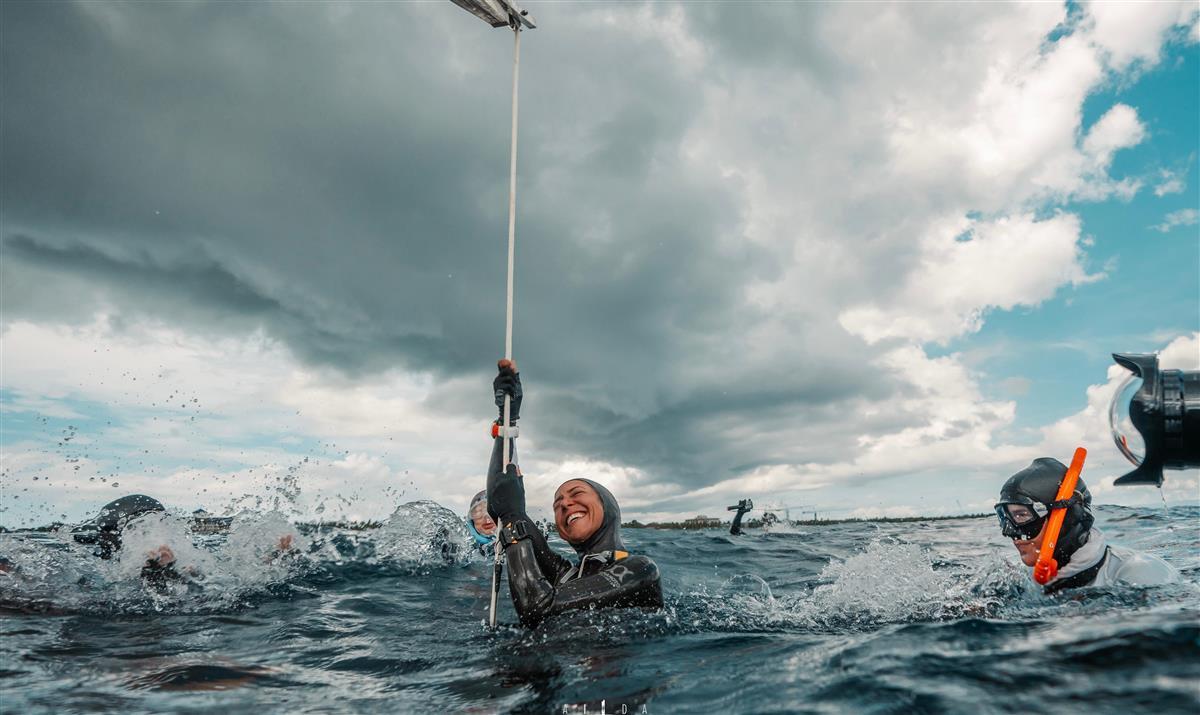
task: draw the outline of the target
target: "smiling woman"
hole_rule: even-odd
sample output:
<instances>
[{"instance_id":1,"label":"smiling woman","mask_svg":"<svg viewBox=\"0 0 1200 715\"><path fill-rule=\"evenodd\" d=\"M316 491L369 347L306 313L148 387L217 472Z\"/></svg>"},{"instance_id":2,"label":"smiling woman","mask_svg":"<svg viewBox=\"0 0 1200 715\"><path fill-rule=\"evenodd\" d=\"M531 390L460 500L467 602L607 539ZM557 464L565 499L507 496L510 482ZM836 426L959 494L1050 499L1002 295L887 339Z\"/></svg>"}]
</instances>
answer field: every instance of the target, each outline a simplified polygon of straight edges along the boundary
<instances>
[{"instance_id":1,"label":"smiling woman","mask_svg":"<svg viewBox=\"0 0 1200 715\"><path fill-rule=\"evenodd\" d=\"M562 484L556 491L553 508L557 530L562 538L573 545L585 543L600 527L604 519L604 508L597 489L586 479L572 479Z\"/></svg>"},{"instance_id":2,"label":"smiling woman","mask_svg":"<svg viewBox=\"0 0 1200 715\"><path fill-rule=\"evenodd\" d=\"M646 556L630 555L620 539L620 508L614 496L604 486L584 478L567 480L556 490L553 505L557 533L575 549L580 558L577 566L551 550L543 534L526 513L523 479L515 464L503 465L504 437L496 436L489 470L487 496L489 513L501 523L500 541L509 560L508 578L513 602L522 623L533 628L549 617L566 611L615 607L662 608L662 596L658 566ZM522 392L515 364L502 360L495 386L497 395L508 394L512 402L514 415L519 414Z\"/></svg>"}]
</instances>

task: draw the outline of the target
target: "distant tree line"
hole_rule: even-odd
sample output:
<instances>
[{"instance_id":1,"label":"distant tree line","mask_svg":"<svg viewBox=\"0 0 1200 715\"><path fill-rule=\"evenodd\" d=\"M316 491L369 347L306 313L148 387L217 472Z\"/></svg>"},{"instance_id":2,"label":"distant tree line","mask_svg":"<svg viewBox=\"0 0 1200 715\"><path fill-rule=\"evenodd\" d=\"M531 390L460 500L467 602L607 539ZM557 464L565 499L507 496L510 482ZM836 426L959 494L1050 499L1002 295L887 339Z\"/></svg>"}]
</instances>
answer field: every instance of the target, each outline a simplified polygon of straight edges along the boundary
<instances>
[{"instance_id":1,"label":"distant tree line","mask_svg":"<svg viewBox=\"0 0 1200 715\"><path fill-rule=\"evenodd\" d=\"M827 519L802 519L792 520L788 522L780 521L772 522L776 524L803 525L823 525L847 523L901 523L983 518L993 518L995 514L983 513L943 516L883 517ZM642 523L637 520L632 520L621 525L625 528L682 529L706 529L728 528L732 522L724 520L720 527L699 527L683 522L660 522ZM762 519L753 519L743 522L743 528L760 528L764 525Z\"/></svg>"}]
</instances>

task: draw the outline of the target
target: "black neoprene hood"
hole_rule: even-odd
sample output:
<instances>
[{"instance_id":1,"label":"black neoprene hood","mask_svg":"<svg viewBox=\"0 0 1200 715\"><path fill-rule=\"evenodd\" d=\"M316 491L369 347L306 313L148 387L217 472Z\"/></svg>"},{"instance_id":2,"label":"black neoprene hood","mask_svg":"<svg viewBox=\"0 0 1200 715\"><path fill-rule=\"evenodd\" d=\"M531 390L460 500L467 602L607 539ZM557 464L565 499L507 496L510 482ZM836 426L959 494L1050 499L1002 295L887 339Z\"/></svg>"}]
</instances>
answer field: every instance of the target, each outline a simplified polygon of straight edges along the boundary
<instances>
[{"instance_id":1,"label":"black neoprene hood","mask_svg":"<svg viewBox=\"0 0 1200 715\"><path fill-rule=\"evenodd\" d=\"M1029 466L1010 477L1001 489L1000 503L1025 503L1026 499L1045 505L1054 501L1063 478L1068 468L1056 459L1044 457L1033 460ZM1076 488L1086 506L1091 506L1091 496L1083 480L1079 478Z\"/></svg>"},{"instance_id":2,"label":"black neoprene hood","mask_svg":"<svg viewBox=\"0 0 1200 715\"><path fill-rule=\"evenodd\" d=\"M1046 514L1045 506L1055 501L1060 484L1068 468L1056 459L1043 457L1034 460L1031 464L1008 479L1001 489L999 504L1021 504L1032 505L1036 503L1042 505L1041 514ZM1077 482L1074 495L1078 499L1067 510L1054 555L1060 567L1069 562L1071 554L1087 542L1094 518L1090 510L1091 495L1081 477Z\"/></svg>"},{"instance_id":3,"label":"black neoprene hood","mask_svg":"<svg viewBox=\"0 0 1200 715\"><path fill-rule=\"evenodd\" d=\"M120 548L120 530L128 521L144 513L165 511L165 507L158 500L145 495L135 494L125 496L106 504L93 519L80 525L74 529L72 535L76 542L87 544L97 544L101 547L98 555L107 558L114 551Z\"/></svg>"},{"instance_id":4,"label":"black neoprene hood","mask_svg":"<svg viewBox=\"0 0 1200 715\"><path fill-rule=\"evenodd\" d=\"M618 502L608 489L598 483L586 478L576 478L568 481L583 481L592 487L600 498L604 512L602 524L586 541L579 545L571 544L579 555L610 551L625 550L620 535L621 514Z\"/></svg>"}]
</instances>

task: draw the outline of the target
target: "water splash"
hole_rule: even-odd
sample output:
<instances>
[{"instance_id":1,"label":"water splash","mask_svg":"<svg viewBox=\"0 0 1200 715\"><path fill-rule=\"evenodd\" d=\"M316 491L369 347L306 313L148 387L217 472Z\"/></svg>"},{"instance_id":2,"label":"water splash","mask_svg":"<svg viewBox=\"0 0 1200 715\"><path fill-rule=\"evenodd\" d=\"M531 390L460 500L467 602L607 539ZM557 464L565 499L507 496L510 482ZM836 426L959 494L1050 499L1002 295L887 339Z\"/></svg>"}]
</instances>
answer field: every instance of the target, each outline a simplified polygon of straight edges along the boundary
<instances>
[{"instance_id":1,"label":"water splash","mask_svg":"<svg viewBox=\"0 0 1200 715\"><path fill-rule=\"evenodd\" d=\"M841 562L829 563L819 578L833 582L816 588L812 596L815 617L864 625L920 619L937 619L944 613L948 596L955 587L955 581L949 574L935 571L929 552L916 545L885 541L873 541L864 551Z\"/></svg>"},{"instance_id":2,"label":"water splash","mask_svg":"<svg viewBox=\"0 0 1200 715\"><path fill-rule=\"evenodd\" d=\"M168 512L152 512L134 519L121 531L121 547L108 561L95 556L91 547L75 543L66 529L48 534L12 534L0 539L0 550L9 562L0 576L0 607L24 611L143 613L149 611L185 613L223 611L243 607L249 599L293 580L307 570L309 541L280 513L261 514L244 512L236 517L227 538L194 534L191 519Z\"/></svg>"},{"instance_id":3,"label":"water splash","mask_svg":"<svg viewBox=\"0 0 1200 715\"><path fill-rule=\"evenodd\" d=\"M765 524L760 528L763 533L774 534L801 535L805 535L809 532L801 529L791 522L785 521L779 521L769 524Z\"/></svg>"},{"instance_id":4,"label":"water splash","mask_svg":"<svg viewBox=\"0 0 1200 715\"><path fill-rule=\"evenodd\" d=\"M711 629L740 632L767 631L866 629L889 623L926 622L965 616L988 616L1013 603L1022 608L1042 608L1050 601L1031 586L1027 575L999 556L968 568L942 567L927 548L893 539L871 541L864 550L843 560L833 560L823 568L812 587L797 593L775 596L768 582L756 574L739 574L727 580L712 594L704 586L673 600L672 607L681 629L701 631Z\"/></svg>"},{"instance_id":5,"label":"water splash","mask_svg":"<svg viewBox=\"0 0 1200 715\"><path fill-rule=\"evenodd\" d=\"M274 511L264 514L243 512L234 517L227 537L221 549L226 561L233 563L281 563L286 561L286 557L306 553L310 547L310 542L281 512Z\"/></svg>"},{"instance_id":6,"label":"water splash","mask_svg":"<svg viewBox=\"0 0 1200 715\"><path fill-rule=\"evenodd\" d=\"M376 558L396 566L419 569L426 569L437 566L468 563L474 553L463 519L452 511L432 501L420 500L399 505L374 535Z\"/></svg>"},{"instance_id":7,"label":"water splash","mask_svg":"<svg viewBox=\"0 0 1200 715\"><path fill-rule=\"evenodd\" d=\"M138 581L149 560L171 567L187 581L202 577L203 573L216 571L218 563L212 554L197 547L194 543L190 525L187 519L165 512L152 512L140 516L125 526L121 533L121 548L110 561L105 562L107 572L113 581Z\"/></svg>"}]
</instances>

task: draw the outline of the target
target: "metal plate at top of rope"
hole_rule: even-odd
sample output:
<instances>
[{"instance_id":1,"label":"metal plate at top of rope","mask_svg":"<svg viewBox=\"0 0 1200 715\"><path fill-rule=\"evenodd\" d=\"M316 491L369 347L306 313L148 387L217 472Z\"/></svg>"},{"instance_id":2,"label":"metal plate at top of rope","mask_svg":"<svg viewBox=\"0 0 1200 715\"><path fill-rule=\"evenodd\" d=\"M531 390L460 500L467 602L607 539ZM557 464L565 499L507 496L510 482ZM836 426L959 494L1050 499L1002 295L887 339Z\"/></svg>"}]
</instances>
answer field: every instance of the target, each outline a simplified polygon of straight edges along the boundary
<instances>
[{"instance_id":1,"label":"metal plate at top of rope","mask_svg":"<svg viewBox=\"0 0 1200 715\"><path fill-rule=\"evenodd\" d=\"M518 22L522 28L532 29L536 27L533 19L526 10L522 10L513 0L450 0L457 5L483 20L493 27L509 27Z\"/></svg>"}]
</instances>

